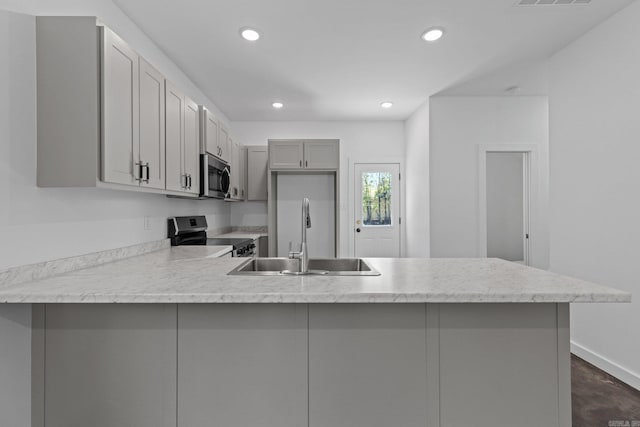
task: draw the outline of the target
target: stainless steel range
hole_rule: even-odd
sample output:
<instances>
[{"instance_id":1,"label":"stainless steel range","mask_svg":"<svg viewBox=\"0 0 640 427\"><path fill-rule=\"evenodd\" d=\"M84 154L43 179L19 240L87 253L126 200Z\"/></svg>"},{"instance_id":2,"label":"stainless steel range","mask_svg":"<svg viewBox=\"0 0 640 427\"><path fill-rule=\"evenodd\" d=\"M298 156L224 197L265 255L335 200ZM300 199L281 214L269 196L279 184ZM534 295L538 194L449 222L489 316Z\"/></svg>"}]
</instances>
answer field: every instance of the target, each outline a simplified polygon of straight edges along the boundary
<instances>
[{"instance_id":1,"label":"stainless steel range","mask_svg":"<svg viewBox=\"0 0 640 427\"><path fill-rule=\"evenodd\" d=\"M173 217L168 219L168 237L170 238L172 246L198 245L223 246L233 246L232 256L237 257L252 257L256 255L256 247L253 239L221 238L207 238L207 231L208 225L205 216L184 216L180 217Z\"/></svg>"}]
</instances>

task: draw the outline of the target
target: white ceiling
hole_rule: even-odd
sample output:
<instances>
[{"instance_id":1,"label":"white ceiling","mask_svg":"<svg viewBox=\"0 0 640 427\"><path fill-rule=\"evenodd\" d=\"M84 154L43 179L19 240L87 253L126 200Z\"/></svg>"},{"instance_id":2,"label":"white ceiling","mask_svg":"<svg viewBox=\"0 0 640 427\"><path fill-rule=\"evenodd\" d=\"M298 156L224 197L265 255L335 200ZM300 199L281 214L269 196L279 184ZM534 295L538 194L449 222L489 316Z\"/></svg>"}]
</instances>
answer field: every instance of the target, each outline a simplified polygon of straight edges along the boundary
<instances>
[{"instance_id":1,"label":"white ceiling","mask_svg":"<svg viewBox=\"0 0 640 427\"><path fill-rule=\"evenodd\" d=\"M159 2L154 0L114 0L187 74L231 120L404 120L430 96L511 64L543 58L558 50L634 0L592 0L591 5L557 6L515 6L516 0L189 0ZM440 42L429 44L420 39L421 33L430 26L446 27L445 37ZM259 29L263 37L257 42L251 43L239 38L239 29L247 25ZM282 100L286 105L277 112L270 105L273 100ZM387 111L378 105L387 100L393 101L395 106ZM505 87L518 82L505 81Z\"/></svg>"}]
</instances>

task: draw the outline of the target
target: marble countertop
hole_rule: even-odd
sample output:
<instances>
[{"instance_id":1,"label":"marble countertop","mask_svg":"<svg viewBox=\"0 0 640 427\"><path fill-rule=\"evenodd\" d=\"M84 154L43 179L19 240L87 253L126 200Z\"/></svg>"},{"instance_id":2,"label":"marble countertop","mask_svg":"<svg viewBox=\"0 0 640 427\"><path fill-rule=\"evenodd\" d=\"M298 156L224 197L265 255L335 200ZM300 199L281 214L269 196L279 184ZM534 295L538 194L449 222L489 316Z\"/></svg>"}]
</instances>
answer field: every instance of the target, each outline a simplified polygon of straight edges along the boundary
<instances>
[{"instance_id":1,"label":"marble countertop","mask_svg":"<svg viewBox=\"0 0 640 427\"><path fill-rule=\"evenodd\" d=\"M265 236L268 236L268 233L264 232L253 232L237 231L222 234L212 235L208 237L221 238L243 238L256 240L255 239Z\"/></svg>"},{"instance_id":2,"label":"marble countertop","mask_svg":"<svg viewBox=\"0 0 640 427\"><path fill-rule=\"evenodd\" d=\"M207 252L207 257L211 258L220 257L229 253L233 251L233 246L229 245L227 245L221 246L223 245L216 246L212 245L207 247L208 251Z\"/></svg>"},{"instance_id":3,"label":"marble countertop","mask_svg":"<svg viewBox=\"0 0 640 427\"><path fill-rule=\"evenodd\" d=\"M320 276L227 276L228 272L247 260L247 258L217 258L219 247L187 246L159 250L154 252L38 280L0 286L0 302L5 303L490 303L494 302L509 303L629 302L632 295L618 290L496 259L367 259L369 263L380 272L381 276L358 277Z\"/></svg>"}]
</instances>

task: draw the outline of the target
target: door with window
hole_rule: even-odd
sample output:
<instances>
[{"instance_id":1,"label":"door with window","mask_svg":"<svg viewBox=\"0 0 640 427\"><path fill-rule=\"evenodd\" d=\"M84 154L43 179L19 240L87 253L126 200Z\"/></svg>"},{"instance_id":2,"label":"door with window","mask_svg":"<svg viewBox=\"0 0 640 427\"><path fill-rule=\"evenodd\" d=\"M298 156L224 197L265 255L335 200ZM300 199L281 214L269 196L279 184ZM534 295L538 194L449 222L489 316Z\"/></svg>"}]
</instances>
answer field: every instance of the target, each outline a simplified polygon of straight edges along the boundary
<instances>
[{"instance_id":1,"label":"door with window","mask_svg":"<svg viewBox=\"0 0 640 427\"><path fill-rule=\"evenodd\" d=\"M400 188L399 183L400 169L399 164L354 164L355 184L355 209L354 218L355 238L354 245L356 257L400 257Z\"/></svg>"}]
</instances>

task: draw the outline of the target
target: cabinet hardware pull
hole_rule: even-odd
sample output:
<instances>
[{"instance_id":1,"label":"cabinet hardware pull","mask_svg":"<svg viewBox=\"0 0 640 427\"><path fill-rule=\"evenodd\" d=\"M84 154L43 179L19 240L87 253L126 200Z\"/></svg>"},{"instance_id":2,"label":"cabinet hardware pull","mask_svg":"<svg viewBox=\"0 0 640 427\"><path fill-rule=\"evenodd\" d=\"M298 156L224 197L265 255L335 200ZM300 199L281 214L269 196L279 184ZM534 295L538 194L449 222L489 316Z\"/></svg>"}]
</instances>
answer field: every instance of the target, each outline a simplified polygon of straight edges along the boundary
<instances>
[{"instance_id":1,"label":"cabinet hardware pull","mask_svg":"<svg viewBox=\"0 0 640 427\"><path fill-rule=\"evenodd\" d=\"M190 173L188 176L189 187L188 185L189 190L190 189L192 188L192 177Z\"/></svg>"},{"instance_id":2,"label":"cabinet hardware pull","mask_svg":"<svg viewBox=\"0 0 640 427\"><path fill-rule=\"evenodd\" d=\"M136 166L138 167L138 176L134 179L139 182L143 181L142 180L143 172L143 166L141 162L136 162L135 165Z\"/></svg>"},{"instance_id":3,"label":"cabinet hardware pull","mask_svg":"<svg viewBox=\"0 0 640 427\"><path fill-rule=\"evenodd\" d=\"M299 165L300 163L300 167L302 167L302 160L300 160Z\"/></svg>"},{"instance_id":4,"label":"cabinet hardware pull","mask_svg":"<svg viewBox=\"0 0 640 427\"><path fill-rule=\"evenodd\" d=\"M146 171L146 178L145 182L148 183L149 183L150 179L150 167L148 161L145 165Z\"/></svg>"},{"instance_id":5,"label":"cabinet hardware pull","mask_svg":"<svg viewBox=\"0 0 640 427\"><path fill-rule=\"evenodd\" d=\"M305 160L305 168L308 167L308 162L309 161Z\"/></svg>"}]
</instances>

